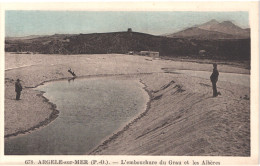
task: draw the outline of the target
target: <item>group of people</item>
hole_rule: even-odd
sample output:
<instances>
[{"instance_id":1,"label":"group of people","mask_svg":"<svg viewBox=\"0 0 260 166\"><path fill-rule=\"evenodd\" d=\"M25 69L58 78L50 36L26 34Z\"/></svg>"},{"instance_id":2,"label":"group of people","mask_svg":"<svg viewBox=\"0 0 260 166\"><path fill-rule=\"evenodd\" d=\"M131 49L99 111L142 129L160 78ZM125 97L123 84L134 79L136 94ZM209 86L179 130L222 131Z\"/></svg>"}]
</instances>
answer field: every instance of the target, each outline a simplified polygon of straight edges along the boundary
<instances>
[{"instance_id":1,"label":"group of people","mask_svg":"<svg viewBox=\"0 0 260 166\"><path fill-rule=\"evenodd\" d=\"M213 93L213 97L218 97L216 96L220 95L220 92L217 91L217 87L216 84L218 80L219 73L217 69L217 65L215 62L213 65L213 71L210 77L210 79L212 83ZM21 92L23 88L22 87L21 82L20 84L20 79L17 79L16 83L15 84L16 100L20 100ZM72 70L70 69L67 71L69 72L74 76L76 76L74 72L70 71Z\"/></svg>"}]
</instances>

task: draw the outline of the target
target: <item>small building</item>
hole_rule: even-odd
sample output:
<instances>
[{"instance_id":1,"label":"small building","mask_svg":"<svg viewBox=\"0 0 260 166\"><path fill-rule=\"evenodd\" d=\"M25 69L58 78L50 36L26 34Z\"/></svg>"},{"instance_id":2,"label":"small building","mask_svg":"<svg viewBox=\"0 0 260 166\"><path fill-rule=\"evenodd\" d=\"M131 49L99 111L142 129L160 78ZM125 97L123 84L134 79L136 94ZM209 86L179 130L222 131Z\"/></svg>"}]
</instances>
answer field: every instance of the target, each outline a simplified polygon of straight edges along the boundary
<instances>
[{"instance_id":1,"label":"small building","mask_svg":"<svg viewBox=\"0 0 260 166\"><path fill-rule=\"evenodd\" d=\"M199 56L203 57L206 56L206 51L204 50L200 50L199 52Z\"/></svg>"},{"instance_id":2,"label":"small building","mask_svg":"<svg viewBox=\"0 0 260 166\"><path fill-rule=\"evenodd\" d=\"M130 55L133 55L134 53L134 51L128 51L129 56Z\"/></svg>"},{"instance_id":3,"label":"small building","mask_svg":"<svg viewBox=\"0 0 260 166\"><path fill-rule=\"evenodd\" d=\"M151 51L142 51L141 50L140 55L145 56L149 56L154 58L158 58L159 56L159 52Z\"/></svg>"},{"instance_id":4,"label":"small building","mask_svg":"<svg viewBox=\"0 0 260 166\"><path fill-rule=\"evenodd\" d=\"M128 28L127 32L132 32L132 28Z\"/></svg>"}]
</instances>

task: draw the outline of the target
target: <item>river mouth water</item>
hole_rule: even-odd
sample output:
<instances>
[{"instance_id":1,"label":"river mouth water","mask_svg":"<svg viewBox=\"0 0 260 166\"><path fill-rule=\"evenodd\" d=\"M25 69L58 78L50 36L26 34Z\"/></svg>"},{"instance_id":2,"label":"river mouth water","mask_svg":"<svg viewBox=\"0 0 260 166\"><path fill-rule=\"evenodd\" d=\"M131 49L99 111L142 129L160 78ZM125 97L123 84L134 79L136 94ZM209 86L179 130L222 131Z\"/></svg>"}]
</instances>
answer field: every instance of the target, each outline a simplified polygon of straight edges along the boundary
<instances>
[{"instance_id":1,"label":"river mouth water","mask_svg":"<svg viewBox=\"0 0 260 166\"><path fill-rule=\"evenodd\" d=\"M58 81L47 83L37 88L37 90L44 91L44 96L50 100L50 102L56 104L57 108L60 112L58 117L53 122L46 126L36 130L30 133L5 139L5 155L12 155L75 155L86 154L101 143L109 136L116 132L141 113L145 111L147 102L149 101L149 97L143 88L143 86L138 80L118 78L89 78L87 79L77 79L69 81Z\"/></svg>"}]
</instances>

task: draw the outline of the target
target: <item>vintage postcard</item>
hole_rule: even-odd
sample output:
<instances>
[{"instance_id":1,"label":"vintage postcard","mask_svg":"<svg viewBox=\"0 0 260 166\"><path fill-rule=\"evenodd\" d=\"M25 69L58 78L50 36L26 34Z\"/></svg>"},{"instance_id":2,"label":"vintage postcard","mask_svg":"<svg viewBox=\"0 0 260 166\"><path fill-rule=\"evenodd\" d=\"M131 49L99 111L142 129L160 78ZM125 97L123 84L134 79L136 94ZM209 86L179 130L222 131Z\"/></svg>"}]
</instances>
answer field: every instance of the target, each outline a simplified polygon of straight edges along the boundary
<instances>
[{"instance_id":1,"label":"vintage postcard","mask_svg":"<svg viewBox=\"0 0 260 166\"><path fill-rule=\"evenodd\" d=\"M0 3L1 36L1 106L0 165L158 165L257 165L259 157L259 37L259 6L257 2L114 2L86 3Z\"/></svg>"}]
</instances>

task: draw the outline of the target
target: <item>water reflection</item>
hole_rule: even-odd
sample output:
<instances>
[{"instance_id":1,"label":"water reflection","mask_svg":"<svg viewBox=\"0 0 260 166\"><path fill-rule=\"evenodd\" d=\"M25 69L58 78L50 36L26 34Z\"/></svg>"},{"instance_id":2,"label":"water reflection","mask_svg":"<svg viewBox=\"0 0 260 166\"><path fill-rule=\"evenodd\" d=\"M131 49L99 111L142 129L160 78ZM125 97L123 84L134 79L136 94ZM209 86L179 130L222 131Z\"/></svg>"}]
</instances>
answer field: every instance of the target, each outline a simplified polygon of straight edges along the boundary
<instances>
[{"instance_id":1,"label":"water reflection","mask_svg":"<svg viewBox=\"0 0 260 166\"><path fill-rule=\"evenodd\" d=\"M45 91L44 96L57 105L57 108L60 112L59 117L54 121L48 125L28 134L6 139L5 142L5 154L39 155L62 154L85 154L93 148L102 142L102 140L113 133L131 119L136 116L145 109L149 98L138 81L128 80L114 80L106 78L80 79L75 80L75 78L68 81L60 81L49 83L39 87L38 90Z\"/></svg>"},{"instance_id":2,"label":"water reflection","mask_svg":"<svg viewBox=\"0 0 260 166\"><path fill-rule=\"evenodd\" d=\"M73 78L69 78L68 80L69 84L71 80L72 81L75 82L73 81L77 78L75 77L71 77Z\"/></svg>"}]
</instances>

